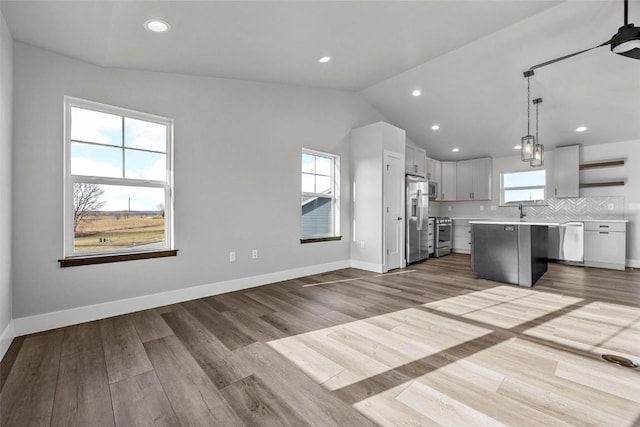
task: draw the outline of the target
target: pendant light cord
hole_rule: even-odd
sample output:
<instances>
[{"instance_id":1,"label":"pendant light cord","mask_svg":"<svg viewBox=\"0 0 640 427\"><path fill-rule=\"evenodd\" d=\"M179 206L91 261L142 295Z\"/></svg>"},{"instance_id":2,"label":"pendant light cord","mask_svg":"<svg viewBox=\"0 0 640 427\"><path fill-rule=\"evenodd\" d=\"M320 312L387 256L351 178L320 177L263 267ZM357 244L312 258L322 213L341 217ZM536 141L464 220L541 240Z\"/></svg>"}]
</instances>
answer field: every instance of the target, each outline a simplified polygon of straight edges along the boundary
<instances>
[{"instance_id":1,"label":"pendant light cord","mask_svg":"<svg viewBox=\"0 0 640 427\"><path fill-rule=\"evenodd\" d=\"M538 129L539 129L538 124L538 109L539 103L536 103L536 144L539 144Z\"/></svg>"},{"instance_id":2,"label":"pendant light cord","mask_svg":"<svg viewBox=\"0 0 640 427\"><path fill-rule=\"evenodd\" d=\"M530 77L527 77L527 127L527 135L530 135L530 85Z\"/></svg>"}]
</instances>

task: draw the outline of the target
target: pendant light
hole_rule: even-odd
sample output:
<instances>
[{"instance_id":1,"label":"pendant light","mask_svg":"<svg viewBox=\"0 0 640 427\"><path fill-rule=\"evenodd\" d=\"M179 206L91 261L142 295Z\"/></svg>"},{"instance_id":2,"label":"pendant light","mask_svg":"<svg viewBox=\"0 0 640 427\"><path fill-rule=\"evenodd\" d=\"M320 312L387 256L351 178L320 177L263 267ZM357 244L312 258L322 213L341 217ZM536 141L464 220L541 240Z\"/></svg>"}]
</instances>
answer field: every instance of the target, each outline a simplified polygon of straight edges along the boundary
<instances>
[{"instance_id":1,"label":"pendant light","mask_svg":"<svg viewBox=\"0 0 640 427\"><path fill-rule=\"evenodd\" d=\"M529 70L523 73L527 80L527 135L521 138L521 160L524 162L531 162L532 157L533 153L533 149L536 142L536 138L530 134L530 128L530 77L535 73L531 70Z\"/></svg>"},{"instance_id":2,"label":"pendant light","mask_svg":"<svg viewBox=\"0 0 640 427\"><path fill-rule=\"evenodd\" d=\"M542 98L537 98L532 101L536 108L536 129L535 142L533 146L532 155L530 161L530 167L540 167L544 166L544 145L540 144L539 141L538 131L539 131L538 121L539 113L539 106L542 102Z\"/></svg>"}]
</instances>

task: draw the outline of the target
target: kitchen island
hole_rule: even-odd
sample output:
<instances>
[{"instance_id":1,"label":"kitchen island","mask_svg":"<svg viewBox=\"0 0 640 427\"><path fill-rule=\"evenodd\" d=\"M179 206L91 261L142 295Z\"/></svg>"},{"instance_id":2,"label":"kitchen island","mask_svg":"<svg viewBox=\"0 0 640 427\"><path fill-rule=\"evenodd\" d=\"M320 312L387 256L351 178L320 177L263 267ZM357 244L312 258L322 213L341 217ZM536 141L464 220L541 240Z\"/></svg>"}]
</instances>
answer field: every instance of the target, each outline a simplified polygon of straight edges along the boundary
<instances>
[{"instance_id":1,"label":"kitchen island","mask_svg":"<svg viewBox=\"0 0 640 427\"><path fill-rule=\"evenodd\" d=\"M479 274L479 278L512 284L524 287L532 287L547 270L548 244L548 226L556 226L560 223L553 222L517 220L507 221L479 221L470 221L472 238L471 251L472 270Z\"/></svg>"}]
</instances>

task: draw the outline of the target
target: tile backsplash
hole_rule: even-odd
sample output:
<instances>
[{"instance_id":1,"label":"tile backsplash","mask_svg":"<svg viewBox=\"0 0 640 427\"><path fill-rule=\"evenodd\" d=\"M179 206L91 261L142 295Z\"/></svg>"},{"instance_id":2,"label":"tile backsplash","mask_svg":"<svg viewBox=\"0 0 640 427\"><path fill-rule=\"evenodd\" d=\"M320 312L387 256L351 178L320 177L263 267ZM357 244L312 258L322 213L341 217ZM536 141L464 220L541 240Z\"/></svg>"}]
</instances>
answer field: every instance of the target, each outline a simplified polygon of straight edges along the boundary
<instances>
[{"instance_id":1,"label":"tile backsplash","mask_svg":"<svg viewBox=\"0 0 640 427\"><path fill-rule=\"evenodd\" d=\"M561 199L550 198L545 206L526 206L524 210L528 218L550 218L566 220L577 219L625 219L625 196L600 196L596 197L585 197ZM445 216L463 218L504 218L519 217L518 207L500 207L497 203L490 201L468 201L464 202L431 202L430 214L434 216Z\"/></svg>"}]
</instances>

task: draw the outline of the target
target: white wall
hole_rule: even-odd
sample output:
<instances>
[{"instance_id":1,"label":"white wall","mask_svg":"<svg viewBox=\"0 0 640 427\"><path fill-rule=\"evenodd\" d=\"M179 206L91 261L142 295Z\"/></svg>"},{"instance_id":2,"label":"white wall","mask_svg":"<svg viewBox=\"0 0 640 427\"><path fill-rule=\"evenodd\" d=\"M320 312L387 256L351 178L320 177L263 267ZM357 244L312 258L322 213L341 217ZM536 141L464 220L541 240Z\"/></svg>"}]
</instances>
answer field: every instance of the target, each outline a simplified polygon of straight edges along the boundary
<instances>
[{"instance_id":1,"label":"white wall","mask_svg":"<svg viewBox=\"0 0 640 427\"><path fill-rule=\"evenodd\" d=\"M11 147L12 131L13 50L13 42L4 18L0 12L0 359L1 359L9 345L13 336L11 325L12 311L12 282L11 265L12 261L11 240L11 188L12 178L11 161L12 151Z\"/></svg>"},{"instance_id":2,"label":"white wall","mask_svg":"<svg viewBox=\"0 0 640 427\"><path fill-rule=\"evenodd\" d=\"M326 264L347 263L350 257L349 172L342 170L341 220L342 241L300 245L300 154L303 147L342 155L343 170L349 164L348 133L353 128L377 121L383 118L355 93L243 81L101 68L21 43L15 43L14 174L14 317L17 318L242 278ZM77 97L173 118L175 123L175 242L179 253L177 257L60 269L57 261L63 254L63 99L65 95ZM251 249L259 249L259 260L250 260ZM229 263L229 253L237 251L237 262Z\"/></svg>"},{"instance_id":3,"label":"white wall","mask_svg":"<svg viewBox=\"0 0 640 427\"><path fill-rule=\"evenodd\" d=\"M602 218L607 217L619 219L624 218L629 220L627 228L627 265L640 267L640 196L640 140L635 140L580 147L580 163L625 159L625 165L621 167L588 170L580 172L580 182L626 180L625 185L617 187L597 187L580 189L580 196L585 202L592 203L599 198L612 204L613 210L603 207L597 216ZM529 169L528 164L520 161L519 155L493 158L492 195L493 199L489 201L439 202L434 203L434 213L439 216L446 216L462 218L473 218L496 217L506 218L518 216L518 209L514 207L500 207L500 177L502 173ZM548 188L552 188L553 177L554 152L545 152L545 165ZM531 215L536 215L536 210L546 212L543 208L524 208ZM571 214L563 210L562 215ZM495 211L491 210L492 206L496 207Z\"/></svg>"}]
</instances>

